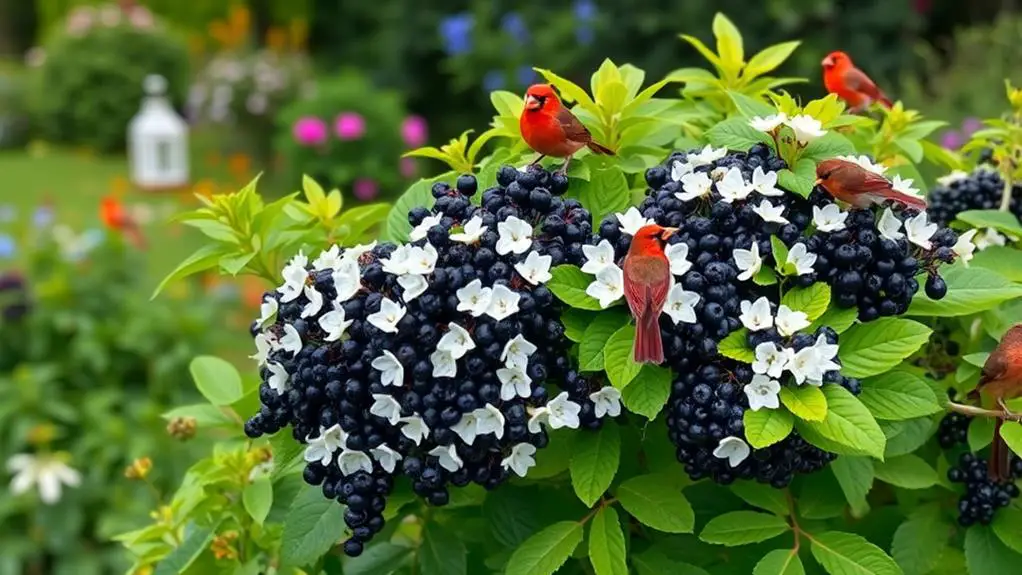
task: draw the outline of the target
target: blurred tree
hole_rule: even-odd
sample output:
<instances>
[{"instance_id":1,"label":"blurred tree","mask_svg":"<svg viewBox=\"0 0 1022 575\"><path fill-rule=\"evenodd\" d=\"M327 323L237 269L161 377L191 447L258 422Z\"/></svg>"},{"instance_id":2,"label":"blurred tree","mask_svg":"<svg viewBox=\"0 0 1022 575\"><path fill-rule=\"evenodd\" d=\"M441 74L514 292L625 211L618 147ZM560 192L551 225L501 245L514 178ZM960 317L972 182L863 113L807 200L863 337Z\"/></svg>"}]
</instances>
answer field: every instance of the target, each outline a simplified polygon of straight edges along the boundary
<instances>
[{"instance_id":1,"label":"blurred tree","mask_svg":"<svg viewBox=\"0 0 1022 575\"><path fill-rule=\"evenodd\" d=\"M36 5L34 1L18 0L0 0L0 56L8 56L20 59L23 55L35 42L35 31L37 27L37 18Z\"/></svg>"}]
</instances>

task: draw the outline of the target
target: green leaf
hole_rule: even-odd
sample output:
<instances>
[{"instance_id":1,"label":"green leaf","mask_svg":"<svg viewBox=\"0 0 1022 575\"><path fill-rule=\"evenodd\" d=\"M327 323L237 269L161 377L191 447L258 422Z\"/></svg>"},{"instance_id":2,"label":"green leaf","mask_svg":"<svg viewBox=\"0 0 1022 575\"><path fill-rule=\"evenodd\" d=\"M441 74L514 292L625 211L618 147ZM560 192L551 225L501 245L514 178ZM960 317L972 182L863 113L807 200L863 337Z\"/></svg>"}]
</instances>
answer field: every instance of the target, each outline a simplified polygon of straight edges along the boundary
<instances>
[{"instance_id":1,"label":"green leaf","mask_svg":"<svg viewBox=\"0 0 1022 575\"><path fill-rule=\"evenodd\" d=\"M771 268L765 267L761 267L759 271L754 275L752 279L755 284L761 286L766 286L775 285L778 281L776 273Z\"/></svg>"},{"instance_id":2,"label":"green leaf","mask_svg":"<svg viewBox=\"0 0 1022 575\"><path fill-rule=\"evenodd\" d=\"M552 278L545 284L557 298L570 306L584 310L599 311L603 309L598 300L586 294L586 289L592 281L591 277L584 273L576 266L565 264L554 267L551 271Z\"/></svg>"},{"instance_id":3,"label":"green leaf","mask_svg":"<svg viewBox=\"0 0 1022 575\"><path fill-rule=\"evenodd\" d=\"M315 486L304 486L292 503L285 518L281 540L281 561L287 565L297 567L313 564L343 537L346 526L344 520L344 507L335 501L324 498L321 489Z\"/></svg>"},{"instance_id":4,"label":"green leaf","mask_svg":"<svg viewBox=\"0 0 1022 575\"><path fill-rule=\"evenodd\" d=\"M583 340L585 331L593 320L597 315L589 311L569 307L564 309L561 315L561 321L565 328L565 336L570 340L574 342L579 343Z\"/></svg>"},{"instance_id":5,"label":"green leaf","mask_svg":"<svg viewBox=\"0 0 1022 575\"><path fill-rule=\"evenodd\" d=\"M790 528L787 522L782 518L776 515L752 511L735 511L712 518L703 529L699 536L703 542L728 546L737 546L766 541L787 532Z\"/></svg>"},{"instance_id":6,"label":"green leaf","mask_svg":"<svg viewBox=\"0 0 1022 575\"><path fill-rule=\"evenodd\" d=\"M626 548L625 538L616 512L613 507L607 506L600 509L592 519L589 537L589 557L596 575L628 575Z\"/></svg>"},{"instance_id":7,"label":"green leaf","mask_svg":"<svg viewBox=\"0 0 1022 575\"><path fill-rule=\"evenodd\" d=\"M942 300L932 300L921 291L914 297L907 313L911 315L945 317L968 315L991 309L1003 302L1022 296L1022 284L1014 283L993 271L975 266L968 268L958 265L944 268L942 275L948 287L948 294Z\"/></svg>"},{"instance_id":8,"label":"green leaf","mask_svg":"<svg viewBox=\"0 0 1022 575\"><path fill-rule=\"evenodd\" d=\"M616 332L628 323L628 315L614 310L608 310L594 317L586 328L579 347L579 370L584 371L604 371L604 349L609 338Z\"/></svg>"},{"instance_id":9,"label":"green leaf","mask_svg":"<svg viewBox=\"0 0 1022 575\"><path fill-rule=\"evenodd\" d=\"M457 534L435 521L427 521L423 528L422 542L419 548L418 560L422 575L464 575L468 574L467 563L467 550L464 543Z\"/></svg>"},{"instance_id":10,"label":"green leaf","mask_svg":"<svg viewBox=\"0 0 1022 575\"><path fill-rule=\"evenodd\" d=\"M819 473L814 476L812 481L804 482L797 498L798 515L802 519L824 520L842 516L845 510L846 502L842 491L832 473Z\"/></svg>"},{"instance_id":11,"label":"green leaf","mask_svg":"<svg viewBox=\"0 0 1022 575\"><path fill-rule=\"evenodd\" d=\"M407 242L412 227L408 220L409 211L417 207L431 208L435 200L431 193L432 184L438 179L420 179L419 181L411 185L398 199L390 210L384 232L381 236L380 240L398 243Z\"/></svg>"},{"instance_id":12,"label":"green leaf","mask_svg":"<svg viewBox=\"0 0 1022 575\"><path fill-rule=\"evenodd\" d=\"M980 251L976 252L970 266L988 269L993 271L1013 282L1022 282L1022 251L1008 246L990 246Z\"/></svg>"},{"instance_id":13,"label":"green leaf","mask_svg":"<svg viewBox=\"0 0 1022 575\"><path fill-rule=\"evenodd\" d=\"M778 171L778 185L805 198L807 198L815 186L816 174L816 165L811 159L805 158L797 160L794 170L786 169Z\"/></svg>"},{"instance_id":14,"label":"green leaf","mask_svg":"<svg viewBox=\"0 0 1022 575\"><path fill-rule=\"evenodd\" d=\"M764 117L776 114L777 110L769 104L757 98L732 90L728 90L728 95L740 113L746 117Z\"/></svg>"},{"instance_id":15,"label":"green leaf","mask_svg":"<svg viewBox=\"0 0 1022 575\"><path fill-rule=\"evenodd\" d=\"M640 371L622 392L622 400L626 408L651 420L657 416L666 404L670 394L672 377L671 373L668 369L648 364L642 366Z\"/></svg>"},{"instance_id":16,"label":"green leaf","mask_svg":"<svg viewBox=\"0 0 1022 575\"><path fill-rule=\"evenodd\" d=\"M612 421L607 421L598 431L579 434L575 439L569 469L574 490L580 499L587 507L591 507L607 491L617 472L620 458L621 442L618 426Z\"/></svg>"},{"instance_id":17,"label":"green leaf","mask_svg":"<svg viewBox=\"0 0 1022 575\"><path fill-rule=\"evenodd\" d=\"M579 201L590 210L594 221L601 221L606 215L625 211L630 203L630 197L629 186L624 174L617 166L607 168L595 169L591 173L589 182L573 182L573 195L577 194Z\"/></svg>"},{"instance_id":18,"label":"green leaf","mask_svg":"<svg viewBox=\"0 0 1022 575\"><path fill-rule=\"evenodd\" d=\"M186 572L188 569L209 546L222 520L209 527L202 527L192 526L183 542L160 561L152 575L176 575Z\"/></svg>"},{"instance_id":19,"label":"green leaf","mask_svg":"<svg viewBox=\"0 0 1022 575\"><path fill-rule=\"evenodd\" d=\"M995 425L993 418L978 417L971 420L967 432L967 442L971 451L978 452L992 443Z\"/></svg>"},{"instance_id":20,"label":"green leaf","mask_svg":"<svg viewBox=\"0 0 1022 575\"><path fill-rule=\"evenodd\" d=\"M933 503L915 509L894 533L891 549L891 554L906 575L923 575L932 571L941 560L941 553L946 546L948 539L954 528L943 519L939 504Z\"/></svg>"},{"instance_id":21,"label":"green leaf","mask_svg":"<svg viewBox=\"0 0 1022 575\"><path fill-rule=\"evenodd\" d=\"M812 385L792 386L782 386L779 396L782 404L795 416L805 421L824 421L827 413L827 400L821 389Z\"/></svg>"},{"instance_id":22,"label":"green leaf","mask_svg":"<svg viewBox=\"0 0 1022 575\"><path fill-rule=\"evenodd\" d=\"M829 159L844 155L856 154L855 146L844 136L834 131L830 131L823 136L809 143L802 153L802 159L809 159L816 163Z\"/></svg>"},{"instance_id":23,"label":"green leaf","mask_svg":"<svg viewBox=\"0 0 1022 575\"><path fill-rule=\"evenodd\" d=\"M908 454L898 457L890 458L882 462L877 462L874 467L877 478L889 484L908 489L925 489L937 484L938 480L936 471L919 456L912 454Z\"/></svg>"},{"instance_id":24,"label":"green leaf","mask_svg":"<svg viewBox=\"0 0 1022 575\"><path fill-rule=\"evenodd\" d=\"M866 324L858 324L849 329L841 338L839 356L842 363L842 374L849 377L862 378L880 374L889 370L911 355L927 342L932 330L926 326L911 320L891 318L882 318Z\"/></svg>"},{"instance_id":25,"label":"green leaf","mask_svg":"<svg viewBox=\"0 0 1022 575\"><path fill-rule=\"evenodd\" d=\"M927 416L910 420L900 421L883 421L879 422L887 438L887 445L885 451L885 457L895 457L913 452L923 445L932 435L933 428L937 425L935 421Z\"/></svg>"},{"instance_id":26,"label":"green leaf","mask_svg":"<svg viewBox=\"0 0 1022 575\"><path fill-rule=\"evenodd\" d=\"M639 522L659 531L670 533L692 533L694 526L694 513L690 504L677 487L675 479L668 473L637 476L622 483L616 490L616 495L622 506Z\"/></svg>"},{"instance_id":27,"label":"green leaf","mask_svg":"<svg viewBox=\"0 0 1022 575\"><path fill-rule=\"evenodd\" d=\"M744 52L741 34L731 21L723 14L718 12L715 16L711 26L717 42L717 52L724 66L733 77L737 76L744 63Z\"/></svg>"},{"instance_id":28,"label":"green leaf","mask_svg":"<svg viewBox=\"0 0 1022 575\"><path fill-rule=\"evenodd\" d=\"M390 575L406 563L413 550L412 548L383 541L368 546L358 558L350 558L345 561L343 568L343 575Z\"/></svg>"},{"instance_id":29,"label":"green leaf","mask_svg":"<svg viewBox=\"0 0 1022 575\"><path fill-rule=\"evenodd\" d=\"M639 575L710 575L705 569L683 562L668 556L658 547L650 547L641 553L631 555L630 559L638 574Z\"/></svg>"},{"instance_id":30,"label":"green leaf","mask_svg":"<svg viewBox=\"0 0 1022 575\"><path fill-rule=\"evenodd\" d=\"M1011 450L1017 455L1022 456L1022 425L1016 422L1005 422L1000 429L1000 435Z\"/></svg>"},{"instance_id":31,"label":"green leaf","mask_svg":"<svg viewBox=\"0 0 1022 575\"><path fill-rule=\"evenodd\" d=\"M189 369L197 388L210 403L219 406L226 406L240 399L244 393L240 374L232 364L218 357L212 356L197 356L190 362Z\"/></svg>"},{"instance_id":32,"label":"green leaf","mask_svg":"<svg viewBox=\"0 0 1022 575\"><path fill-rule=\"evenodd\" d=\"M573 82L564 78L549 70L538 68L534 68L535 71L543 76L546 80L557 88L561 95L561 99L568 103L576 102L582 107L594 113L599 113L599 110L590 96L586 93L584 89Z\"/></svg>"},{"instance_id":33,"label":"green leaf","mask_svg":"<svg viewBox=\"0 0 1022 575\"><path fill-rule=\"evenodd\" d=\"M908 158L914 163L920 163L923 159L924 151L922 145L919 141L902 137L894 139L894 144L903 151Z\"/></svg>"},{"instance_id":34,"label":"green leaf","mask_svg":"<svg viewBox=\"0 0 1022 575\"><path fill-rule=\"evenodd\" d=\"M758 449L767 447L784 439L790 434L793 428L794 419L791 413L784 409L770 409L764 408L757 411L749 409L745 411L744 417L745 433L746 439L751 446Z\"/></svg>"},{"instance_id":35,"label":"green leaf","mask_svg":"<svg viewBox=\"0 0 1022 575\"><path fill-rule=\"evenodd\" d=\"M811 536L811 553L830 575L902 575L902 569L880 548L858 535L833 531Z\"/></svg>"},{"instance_id":36,"label":"green leaf","mask_svg":"<svg viewBox=\"0 0 1022 575\"><path fill-rule=\"evenodd\" d=\"M783 269L787 260L789 250L783 242L776 236L771 235L770 240L772 253L775 263L775 267L780 274L785 276Z\"/></svg>"},{"instance_id":37,"label":"green leaf","mask_svg":"<svg viewBox=\"0 0 1022 575\"><path fill-rule=\"evenodd\" d=\"M264 475L256 478L253 482L246 485L242 493L242 499L244 508L257 524L262 525L273 503L273 492L270 475Z\"/></svg>"},{"instance_id":38,"label":"green leaf","mask_svg":"<svg viewBox=\"0 0 1022 575\"><path fill-rule=\"evenodd\" d=\"M817 282L806 288L796 288L788 290L782 298L781 303L787 306L792 310L805 312L810 322L815 320L825 313L830 303L831 297L831 287L825 283Z\"/></svg>"},{"instance_id":39,"label":"green leaf","mask_svg":"<svg viewBox=\"0 0 1022 575\"><path fill-rule=\"evenodd\" d=\"M788 41L769 46L756 54L750 59L743 71L743 79L752 79L772 71L781 65L794 51L800 45L801 41Z\"/></svg>"},{"instance_id":40,"label":"green leaf","mask_svg":"<svg viewBox=\"0 0 1022 575\"><path fill-rule=\"evenodd\" d=\"M642 366L634 361L633 351L635 332L635 326L630 324L619 329L608 339L604 349L604 356L607 375L612 385L619 390L624 390L640 372Z\"/></svg>"},{"instance_id":41,"label":"green leaf","mask_svg":"<svg viewBox=\"0 0 1022 575\"><path fill-rule=\"evenodd\" d=\"M1002 233L1017 237L1022 237L1022 228L1017 217L1013 213L994 209L987 210L969 210L958 213L956 218L972 227L979 228L993 228Z\"/></svg>"},{"instance_id":42,"label":"green leaf","mask_svg":"<svg viewBox=\"0 0 1022 575\"><path fill-rule=\"evenodd\" d=\"M583 539L583 525L576 521L564 521L553 524L532 536L514 551L507 564L506 575L551 575L561 567L569 558Z\"/></svg>"},{"instance_id":43,"label":"green leaf","mask_svg":"<svg viewBox=\"0 0 1022 575\"><path fill-rule=\"evenodd\" d=\"M800 426L815 432L824 438L838 444L850 448L856 452L882 459L886 438L868 409L852 394L839 385L823 385L822 390L827 399L828 409L826 418L821 422L806 421Z\"/></svg>"},{"instance_id":44,"label":"green leaf","mask_svg":"<svg viewBox=\"0 0 1022 575\"><path fill-rule=\"evenodd\" d=\"M872 487L874 479L874 467L872 461L866 457L848 456L843 456L836 459L831 465L832 471L851 508L853 516L858 517L865 516L869 509L866 497Z\"/></svg>"},{"instance_id":45,"label":"green leaf","mask_svg":"<svg viewBox=\"0 0 1022 575\"><path fill-rule=\"evenodd\" d=\"M754 568L753 575L805 575L804 567L797 553L792 550L784 549L779 549L770 552L759 561Z\"/></svg>"},{"instance_id":46,"label":"green leaf","mask_svg":"<svg viewBox=\"0 0 1022 575\"><path fill-rule=\"evenodd\" d=\"M975 525L967 529L965 536L964 547L968 572L972 575L997 575L1013 573L1017 573L1022 556L1004 544L996 535L991 527L979 525Z\"/></svg>"},{"instance_id":47,"label":"green leaf","mask_svg":"<svg viewBox=\"0 0 1022 575\"><path fill-rule=\"evenodd\" d=\"M995 513L991 526L994 532L1002 543L1016 552L1022 553L1022 509L1010 506ZM946 540L947 532L944 533Z\"/></svg>"},{"instance_id":48,"label":"green leaf","mask_svg":"<svg viewBox=\"0 0 1022 575\"><path fill-rule=\"evenodd\" d=\"M773 488L767 485L748 480L741 480L729 486L732 492L750 505L766 510L781 516L789 515L788 501L784 491Z\"/></svg>"},{"instance_id":49,"label":"green leaf","mask_svg":"<svg viewBox=\"0 0 1022 575\"><path fill-rule=\"evenodd\" d=\"M705 137L709 143L715 146L737 151L745 151L757 143L763 143L773 146L774 142L770 135L751 127L747 118L741 117L734 117L718 123L705 132Z\"/></svg>"},{"instance_id":50,"label":"green leaf","mask_svg":"<svg viewBox=\"0 0 1022 575\"><path fill-rule=\"evenodd\" d=\"M512 485L508 485L487 495L482 505L482 514L494 539L503 547L511 549L516 547L543 526L544 511L541 502L537 501L537 491L529 488L522 488Z\"/></svg>"},{"instance_id":51,"label":"green leaf","mask_svg":"<svg viewBox=\"0 0 1022 575\"><path fill-rule=\"evenodd\" d=\"M225 412L223 408L206 403L200 404L188 405L175 408L162 414L161 417L168 421L180 417L194 418L199 429L213 427L228 427L241 426L240 422L232 418Z\"/></svg>"},{"instance_id":52,"label":"green leaf","mask_svg":"<svg viewBox=\"0 0 1022 575\"><path fill-rule=\"evenodd\" d=\"M932 414L941 410L933 389L920 377L907 371L897 370L863 380L860 400L877 419L890 420L905 420Z\"/></svg>"},{"instance_id":53,"label":"green leaf","mask_svg":"<svg viewBox=\"0 0 1022 575\"><path fill-rule=\"evenodd\" d=\"M163 278L152 294L150 299L155 299L163 290L170 283L199 272L217 266L220 259L231 247L220 244L206 244L198 249L176 267L173 271Z\"/></svg>"},{"instance_id":54,"label":"green leaf","mask_svg":"<svg viewBox=\"0 0 1022 575\"><path fill-rule=\"evenodd\" d=\"M742 327L726 336L718 345L718 353L723 356L729 358L745 363L751 364L755 359L755 354L753 349L749 348L747 340L748 332L747 328Z\"/></svg>"}]
</instances>

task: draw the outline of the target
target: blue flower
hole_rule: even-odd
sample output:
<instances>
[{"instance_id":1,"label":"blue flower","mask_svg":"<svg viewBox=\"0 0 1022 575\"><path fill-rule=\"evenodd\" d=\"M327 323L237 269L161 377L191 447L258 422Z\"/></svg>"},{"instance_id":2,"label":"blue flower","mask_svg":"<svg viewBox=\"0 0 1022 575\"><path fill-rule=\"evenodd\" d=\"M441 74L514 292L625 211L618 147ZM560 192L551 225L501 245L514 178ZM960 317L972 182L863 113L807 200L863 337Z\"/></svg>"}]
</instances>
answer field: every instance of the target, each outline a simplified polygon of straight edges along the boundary
<instances>
[{"instance_id":1,"label":"blue flower","mask_svg":"<svg viewBox=\"0 0 1022 575\"><path fill-rule=\"evenodd\" d=\"M33 225L38 228L46 228L53 222L54 216L53 209L49 206L40 206L35 211L33 215Z\"/></svg>"},{"instance_id":2,"label":"blue flower","mask_svg":"<svg viewBox=\"0 0 1022 575\"><path fill-rule=\"evenodd\" d=\"M0 205L0 223L8 223L14 221L16 214L16 210L13 205L8 204Z\"/></svg>"},{"instance_id":3,"label":"blue flower","mask_svg":"<svg viewBox=\"0 0 1022 575\"><path fill-rule=\"evenodd\" d=\"M506 81L504 72L499 70L491 70L485 74L482 82L484 90L489 93L495 91L503 89L505 85Z\"/></svg>"},{"instance_id":4,"label":"blue flower","mask_svg":"<svg viewBox=\"0 0 1022 575\"><path fill-rule=\"evenodd\" d=\"M472 47L472 39L471 35L474 27L474 19L471 14L463 12L444 18L441 22L439 28L439 32L443 39L445 51L452 56L463 54L470 51Z\"/></svg>"},{"instance_id":5,"label":"blue flower","mask_svg":"<svg viewBox=\"0 0 1022 575\"><path fill-rule=\"evenodd\" d=\"M595 34L593 28L585 25L581 25L576 30L576 38L580 45L589 45L593 43L595 38Z\"/></svg>"},{"instance_id":6,"label":"blue flower","mask_svg":"<svg viewBox=\"0 0 1022 575\"><path fill-rule=\"evenodd\" d=\"M14 239L10 235L4 234L0 234L0 259L11 259L15 256L16 247Z\"/></svg>"},{"instance_id":7,"label":"blue flower","mask_svg":"<svg viewBox=\"0 0 1022 575\"><path fill-rule=\"evenodd\" d=\"M528 28L521 15L516 12L509 12L503 16L501 23L502 30L519 44L524 44L528 42L530 37Z\"/></svg>"},{"instance_id":8,"label":"blue flower","mask_svg":"<svg viewBox=\"0 0 1022 575\"><path fill-rule=\"evenodd\" d=\"M518 69L516 73L518 84L523 87L527 87L535 82L537 74L531 66L523 66Z\"/></svg>"},{"instance_id":9,"label":"blue flower","mask_svg":"<svg viewBox=\"0 0 1022 575\"><path fill-rule=\"evenodd\" d=\"M577 20L588 21L594 19L596 15L597 9L592 0L577 0L574 5L574 15Z\"/></svg>"}]
</instances>

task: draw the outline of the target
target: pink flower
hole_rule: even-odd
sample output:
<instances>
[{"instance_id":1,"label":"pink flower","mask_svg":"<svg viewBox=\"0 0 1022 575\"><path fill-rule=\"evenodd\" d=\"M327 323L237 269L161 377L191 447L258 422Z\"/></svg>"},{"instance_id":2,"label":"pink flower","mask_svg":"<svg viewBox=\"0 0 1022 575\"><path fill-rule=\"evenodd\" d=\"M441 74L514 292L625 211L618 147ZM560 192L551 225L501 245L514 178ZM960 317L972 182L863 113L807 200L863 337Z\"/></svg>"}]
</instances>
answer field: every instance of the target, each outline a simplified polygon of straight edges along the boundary
<instances>
[{"instance_id":1,"label":"pink flower","mask_svg":"<svg viewBox=\"0 0 1022 575\"><path fill-rule=\"evenodd\" d=\"M956 150L963 145L963 139L961 133L956 130L945 131L940 139L942 147L951 150Z\"/></svg>"},{"instance_id":2,"label":"pink flower","mask_svg":"<svg viewBox=\"0 0 1022 575\"><path fill-rule=\"evenodd\" d=\"M147 8L143 6L134 6L129 13L129 20L133 27L140 29L149 29L153 27L155 23L154 17L151 11Z\"/></svg>"},{"instance_id":3,"label":"pink flower","mask_svg":"<svg viewBox=\"0 0 1022 575\"><path fill-rule=\"evenodd\" d=\"M327 125L324 121L316 117L308 116L300 119L293 125L293 136L298 143L304 146L314 146L324 144L328 137L328 129Z\"/></svg>"},{"instance_id":4,"label":"pink flower","mask_svg":"<svg viewBox=\"0 0 1022 575\"><path fill-rule=\"evenodd\" d=\"M108 5L100 9L100 21L106 26L111 27L116 26L121 22L122 11L118 6Z\"/></svg>"},{"instance_id":5,"label":"pink flower","mask_svg":"<svg viewBox=\"0 0 1022 575\"><path fill-rule=\"evenodd\" d=\"M404 178L411 178L415 176L417 172L417 164L413 158L400 158L399 171Z\"/></svg>"},{"instance_id":6,"label":"pink flower","mask_svg":"<svg viewBox=\"0 0 1022 575\"><path fill-rule=\"evenodd\" d=\"M369 201L373 199L377 196L379 191L376 182L370 179L363 178L355 181L353 185L353 192L356 198L363 201Z\"/></svg>"},{"instance_id":7,"label":"pink flower","mask_svg":"<svg viewBox=\"0 0 1022 575\"><path fill-rule=\"evenodd\" d=\"M428 136L428 128L425 119L420 116L412 115L405 118L402 124L401 131L404 142L410 147L414 148L422 146L426 143Z\"/></svg>"},{"instance_id":8,"label":"pink flower","mask_svg":"<svg viewBox=\"0 0 1022 575\"><path fill-rule=\"evenodd\" d=\"M983 123L979 118L973 117L965 119L962 125L962 129L964 136L968 137L977 131L983 128Z\"/></svg>"},{"instance_id":9,"label":"pink flower","mask_svg":"<svg viewBox=\"0 0 1022 575\"><path fill-rule=\"evenodd\" d=\"M72 11L67 20L66 29L67 33L73 36L79 36L85 34L92 26L94 22L95 16L94 10L90 7L86 6L76 8Z\"/></svg>"},{"instance_id":10,"label":"pink flower","mask_svg":"<svg viewBox=\"0 0 1022 575\"><path fill-rule=\"evenodd\" d=\"M355 112L343 112L336 117L335 124L335 133L340 140L356 140L362 137L365 133L366 127L364 118L359 114Z\"/></svg>"}]
</instances>

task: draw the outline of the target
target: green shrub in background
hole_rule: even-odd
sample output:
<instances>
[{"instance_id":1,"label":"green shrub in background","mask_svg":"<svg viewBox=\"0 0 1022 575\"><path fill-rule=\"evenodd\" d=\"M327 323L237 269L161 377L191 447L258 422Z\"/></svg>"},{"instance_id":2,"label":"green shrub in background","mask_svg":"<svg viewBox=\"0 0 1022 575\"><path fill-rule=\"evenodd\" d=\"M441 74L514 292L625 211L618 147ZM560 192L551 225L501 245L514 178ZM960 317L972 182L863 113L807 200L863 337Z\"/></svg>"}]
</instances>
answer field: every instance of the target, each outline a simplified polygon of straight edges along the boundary
<instances>
[{"instance_id":1,"label":"green shrub in background","mask_svg":"<svg viewBox=\"0 0 1022 575\"><path fill-rule=\"evenodd\" d=\"M34 116L41 137L60 143L86 146L104 152L121 150L125 145L128 122L137 113L143 94L143 80L149 74L159 74L168 79L171 100L178 105L183 103L189 80L189 64L187 48L183 40L169 31L144 8L135 7L125 11L108 3L96 9L80 8L68 15L64 29L54 35L44 46L45 60L37 70L32 101Z\"/></svg>"},{"instance_id":2,"label":"green shrub in background","mask_svg":"<svg viewBox=\"0 0 1022 575\"><path fill-rule=\"evenodd\" d=\"M29 131L29 121L26 73L15 66L0 63L0 149L12 148L20 146L26 142Z\"/></svg>"}]
</instances>

